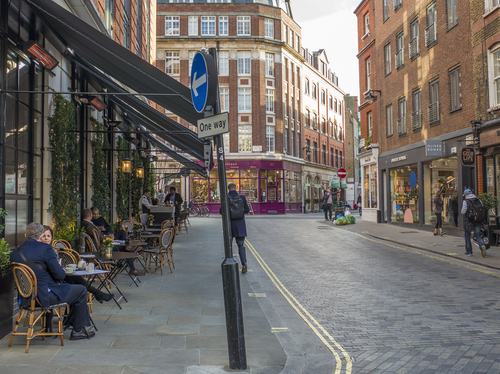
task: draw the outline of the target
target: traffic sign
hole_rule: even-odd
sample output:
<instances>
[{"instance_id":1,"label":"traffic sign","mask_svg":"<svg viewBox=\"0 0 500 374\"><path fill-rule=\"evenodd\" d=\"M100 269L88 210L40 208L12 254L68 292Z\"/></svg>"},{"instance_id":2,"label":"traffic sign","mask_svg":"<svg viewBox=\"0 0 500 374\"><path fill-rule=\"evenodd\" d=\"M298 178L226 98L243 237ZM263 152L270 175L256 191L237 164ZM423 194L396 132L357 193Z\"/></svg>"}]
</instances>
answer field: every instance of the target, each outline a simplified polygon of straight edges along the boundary
<instances>
[{"instance_id":1,"label":"traffic sign","mask_svg":"<svg viewBox=\"0 0 500 374\"><path fill-rule=\"evenodd\" d=\"M215 116L207 117L197 121L198 129L198 138L204 138L212 136L229 132L229 127L228 114L227 112Z\"/></svg>"},{"instance_id":2,"label":"traffic sign","mask_svg":"<svg viewBox=\"0 0 500 374\"><path fill-rule=\"evenodd\" d=\"M202 51L203 52L197 52L193 59L191 74L191 97L195 108L198 113L203 113L207 107L211 106L216 102L218 87L218 76L215 63L212 56Z\"/></svg>"},{"instance_id":3,"label":"traffic sign","mask_svg":"<svg viewBox=\"0 0 500 374\"><path fill-rule=\"evenodd\" d=\"M342 179L346 178L347 172L344 168L340 168L337 173L338 177Z\"/></svg>"}]
</instances>

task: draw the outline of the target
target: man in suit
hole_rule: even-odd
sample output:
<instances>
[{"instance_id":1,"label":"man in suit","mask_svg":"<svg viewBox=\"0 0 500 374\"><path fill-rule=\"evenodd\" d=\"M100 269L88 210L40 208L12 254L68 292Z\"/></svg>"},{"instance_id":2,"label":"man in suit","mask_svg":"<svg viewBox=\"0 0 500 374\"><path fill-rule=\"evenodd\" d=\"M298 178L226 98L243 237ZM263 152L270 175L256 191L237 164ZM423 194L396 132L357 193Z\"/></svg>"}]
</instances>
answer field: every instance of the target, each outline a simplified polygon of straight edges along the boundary
<instances>
[{"instance_id":1,"label":"man in suit","mask_svg":"<svg viewBox=\"0 0 500 374\"><path fill-rule=\"evenodd\" d=\"M91 210L92 214L92 218L91 222L105 235L107 235L111 233L112 228L109 224L105 219L105 218L99 215L99 209L96 207L92 207Z\"/></svg>"},{"instance_id":2,"label":"man in suit","mask_svg":"<svg viewBox=\"0 0 500 374\"><path fill-rule=\"evenodd\" d=\"M181 214L181 209L183 201L183 200L180 194L176 192L176 188L172 186L169 190L170 190L170 192L165 198L165 204L169 204L173 206L174 206L174 211L175 223L176 227Z\"/></svg>"},{"instance_id":3,"label":"man in suit","mask_svg":"<svg viewBox=\"0 0 500 374\"><path fill-rule=\"evenodd\" d=\"M96 335L90 325L89 310L87 304L87 289L82 285L76 284L60 283L66 276L65 272L58 261L52 247L48 244L41 242L44 231L44 227L39 223L31 223L27 225L25 236L27 240L18 248L13 250L10 257L11 261L24 264L30 267L35 273L37 280L37 288L38 298L42 307L46 308L50 306L64 302L71 306L73 330L69 340L89 339ZM49 321L47 327L50 329ZM52 319L48 315L48 320Z\"/></svg>"},{"instance_id":4,"label":"man in suit","mask_svg":"<svg viewBox=\"0 0 500 374\"><path fill-rule=\"evenodd\" d=\"M247 268L246 251L244 245L245 238L247 235L245 218L243 217L239 219L231 219L231 228L232 238L235 238L237 244L242 267L242 273L247 273ZM230 183L228 186L229 193L228 191L229 198L236 198L241 197L244 204L245 214L249 213L250 209L247 202L246 197L238 194L236 190L236 186L234 183Z\"/></svg>"}]
</instances>

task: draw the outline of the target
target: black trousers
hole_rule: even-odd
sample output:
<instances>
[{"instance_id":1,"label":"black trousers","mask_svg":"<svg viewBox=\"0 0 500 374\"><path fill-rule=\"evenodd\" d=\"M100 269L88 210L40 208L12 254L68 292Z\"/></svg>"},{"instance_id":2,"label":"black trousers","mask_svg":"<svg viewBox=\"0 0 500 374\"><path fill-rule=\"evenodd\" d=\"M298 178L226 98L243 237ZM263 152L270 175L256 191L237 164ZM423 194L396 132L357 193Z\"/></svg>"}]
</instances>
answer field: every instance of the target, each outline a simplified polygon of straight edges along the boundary
<instances>
[{"instance_id":1,"label":"black trousers","mask_svg":"<svg viewBox=\"0 0 500 374\"><path fill-rule=\"evenodd\" d=\"M80 332L84 326L89 326L90 324L89 309L87 303L87 290L85 286L81 285L73 284L71 288L67 295L62 300L52 292L49 292L49 301L51 305L60 303L64 302L71 306L71 322L73 326L73 330L76 332Z\"/></svg>"},{"instance_id":2,"label":"black trousers","mask_svg":"<svg viewBox=\"0 0 500 374\"><path fill-rule=\"evenodd\" d=\"M435 229L437 230L438 228L442 228L442 213L435 213L436 215L436 222Z\"/></svg>"}]
</instances>

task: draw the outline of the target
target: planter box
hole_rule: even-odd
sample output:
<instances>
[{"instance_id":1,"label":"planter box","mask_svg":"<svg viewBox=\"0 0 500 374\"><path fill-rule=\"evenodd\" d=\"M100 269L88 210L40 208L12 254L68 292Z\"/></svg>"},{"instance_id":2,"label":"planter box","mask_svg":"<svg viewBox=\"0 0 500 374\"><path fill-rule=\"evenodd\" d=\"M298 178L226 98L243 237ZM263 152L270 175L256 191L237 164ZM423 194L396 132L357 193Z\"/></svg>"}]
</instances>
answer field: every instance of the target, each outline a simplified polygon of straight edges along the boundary
<instances>
[{"instance_id":1,"label":"planter box","mask_svg":"<svg viewBox=\"0 0 500 374\"><path fill-rule=\"evenodd\" d=\"M15 286L14 278L12 272L10 272L3 277L0 277L0 340L7 335L12 331L13 321L13 317L14 309L13 311L14 301L14 284Z\"/></svg>"}]
</instances>

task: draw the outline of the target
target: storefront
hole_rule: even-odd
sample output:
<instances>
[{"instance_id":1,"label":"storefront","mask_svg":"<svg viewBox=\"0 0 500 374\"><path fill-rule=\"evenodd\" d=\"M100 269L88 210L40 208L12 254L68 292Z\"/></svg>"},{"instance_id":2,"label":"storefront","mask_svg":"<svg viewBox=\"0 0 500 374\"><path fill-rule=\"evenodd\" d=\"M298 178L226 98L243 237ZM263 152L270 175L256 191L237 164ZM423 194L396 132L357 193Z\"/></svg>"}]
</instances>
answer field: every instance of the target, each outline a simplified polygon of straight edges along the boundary
<instances>
[{"instance_id":1,"label":"storefront","mask_svg":"<svg viewBox=\"0 0 500 374\"><path fill-rule=\"evenodd\" d=\"M239 193L245 195L255 214L266 214L270 212L276 212L280 214L302 212L302 165L281 161L231 161L226 161L226 172L227 184L234 183ZM198 177L191 177L190 184L190 197L196 203L206 203L212 213L218 213L220 208L220 194L219 177L217 165L211 170L209 179Z\"/></svg>"},{"instance_id":2,"label":"storefront","mask_svg":"<svg viewBox=\"0 0 500 374\"><path fill-rule=\"evenodd\" d=\"M362 215L364 220L375 222L379 222L379 214L378 212L379 208L378 201L379 203L378 180L378 146L372 146L372 148L367 151L360 154L361 181L362 205Z\"/></svg>"},{"instance_id":3,"label":"storefront","mask_svg":"<svg viewBox=\"0 0 500 374\"><path fill-rule=\"evenodd\" d=\"M435 225L436 220L434 199L439 191L444 202L442 218L444 226L460 226L459 212L462 201L462 191L466 188L471 188L475 193L475 172L474 168L463 167L457 156L466 142L466 136L471 131L467 129L406 147L401 150L381 154L379 158L379 182L382 186L381 201L382 206L381 217L383 221L423 225Z\"/></svg>"}]
</instances>

